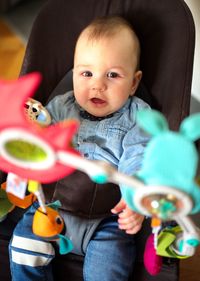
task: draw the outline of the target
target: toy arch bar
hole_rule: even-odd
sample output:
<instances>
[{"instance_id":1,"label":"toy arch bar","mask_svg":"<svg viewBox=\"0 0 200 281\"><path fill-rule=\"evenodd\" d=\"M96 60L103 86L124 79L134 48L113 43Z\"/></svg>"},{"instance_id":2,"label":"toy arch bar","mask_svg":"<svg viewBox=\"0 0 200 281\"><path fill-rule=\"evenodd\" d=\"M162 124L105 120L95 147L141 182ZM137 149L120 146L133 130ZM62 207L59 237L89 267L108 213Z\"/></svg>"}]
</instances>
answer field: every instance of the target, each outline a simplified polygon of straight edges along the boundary
<instances>
[{"instance_id":1,"label":"toy arch bar","mask_svg":"<svg viewBox=\"0 0 200 281\"><path fill-rule=\"evenodd\" d=\"M152 216L151 210L147 208L147 202L149 198L150 205L152 205L158 190L161 198L166 196L167 194L171 194L175 198L177 203L175 213L177 215L186 215L192 210L192 201L187 194L179 190L170 187L162 186L147 186L136 178L128 176L119 172L107 163L99 161L94 161L88 160L80 156L80 155L62 150L55 151L53 147L41 138L29 132L19 128L10 128L2 131L0 135L0 155L8 162L12 165L27 170L32 170L32 173L37 170L44 171L52 168L57 162L61 163L67 167L69 166L75 169L78 169L86 173L95 181L99 183L104 183L108 181L118 184L122 184L134 190L134 197L133 199L136 207L141 213Z\"/></svg>"},{"instance_id":2,"label":"toy arch bar","mask_svg":"<svg viewBox=\"0 0 200 281\"><path fill-rule=\"evenodd\" d=\"M146 186L140 181L134 177L130 177L117 171L107 163L96 161L91 161L83 158L79 155L61 150L56 152L48 143L36 136L22 129L11 128L9 129L5 129L0 135L0 156L13 165L23 169L40 170L50 169L57 161L63 164L86 172L94 181L101 183L108 181L119 184L123 184L130 188L132 188L134 192L133 200L135 205L140 212L149 216L155 215L148 206L147 201L149 200L150 204L157 200L158 192L161 199L166 197L169 193L177 203L176 205L175 212L170 213L166 220L174 218L182 228L183 232L181 238L184 241L192 240L199 241L199 236L192 221L185 216L192 210L192 201L186 193L170 187L162 186ZM186 255L190 256L195 253L194 246L190 245L186 242L184 242L184 247L180 253L175 247L172 249L180 255ZM36 157L34 158L24 158L24 154L31 149L35 151ZM19 151L15 151L18 147ZM21 146L22 152L20 149Z\"/></svg>"}]
</instances>

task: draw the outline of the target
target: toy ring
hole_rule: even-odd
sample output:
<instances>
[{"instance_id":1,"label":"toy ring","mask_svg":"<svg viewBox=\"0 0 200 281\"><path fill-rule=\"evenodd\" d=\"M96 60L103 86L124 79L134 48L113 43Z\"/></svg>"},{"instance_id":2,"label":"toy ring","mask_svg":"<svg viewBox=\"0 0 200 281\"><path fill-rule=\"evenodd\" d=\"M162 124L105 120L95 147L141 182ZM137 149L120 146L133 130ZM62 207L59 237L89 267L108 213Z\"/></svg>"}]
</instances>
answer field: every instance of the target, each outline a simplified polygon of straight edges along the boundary
<instances>
[{"instance_id":1,"label":"toy ring","mask_svg":"<svg viewBox=\"0 0 200 281\"><path fill-rule=\"evenodd\" d=\"M134 201L136 207L141 213L159 218L163 220L167 220L174 215L185 215L189 213L192 209L193 203L190 197L185 192L166 186L148 186L148 188L141 188L135 192Z\"/></svg>"}]
</instances>

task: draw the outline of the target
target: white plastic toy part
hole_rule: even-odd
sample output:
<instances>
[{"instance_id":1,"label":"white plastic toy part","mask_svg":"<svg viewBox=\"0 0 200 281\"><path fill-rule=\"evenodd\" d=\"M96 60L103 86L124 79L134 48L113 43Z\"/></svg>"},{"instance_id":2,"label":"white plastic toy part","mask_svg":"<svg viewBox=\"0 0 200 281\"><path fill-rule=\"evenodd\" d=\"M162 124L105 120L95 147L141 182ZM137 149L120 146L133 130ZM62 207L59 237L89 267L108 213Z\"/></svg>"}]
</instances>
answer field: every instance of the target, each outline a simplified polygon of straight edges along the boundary
<instances>
[{"instance_id":1,"label":"white plastic toy part","mask_svg":"<svg viewBox=\"0 0 200 281\"><path fill-rule=\"evenodd\" d=\"M171 216L180 215L184 216L191 212L193 205L191 198L183 191L166 186L155 186L147 185L140 189L135 192L133 200L136 207L142 214L149 216L155 216L163 220L169 220ZM165 206L160 206L160 201L164 201Z\"/></svg>"},{"instance_id":2,"label":"white plastic toy part","mask_svg":"<svg viewBox=\"0 0 200 281\"><path fill-rule=\"evenodd\" d=\"M180 235L178 235L176 240L174 244L172 245L171 246L174 251L175 252L179 255L186 256L192 256L195 254L195 250L198 245L199 247L200 241L200 231L195 225L191 219L187 216L175 216L174 219L176 221L183 231Z\"/></svg>"}]
</instances>

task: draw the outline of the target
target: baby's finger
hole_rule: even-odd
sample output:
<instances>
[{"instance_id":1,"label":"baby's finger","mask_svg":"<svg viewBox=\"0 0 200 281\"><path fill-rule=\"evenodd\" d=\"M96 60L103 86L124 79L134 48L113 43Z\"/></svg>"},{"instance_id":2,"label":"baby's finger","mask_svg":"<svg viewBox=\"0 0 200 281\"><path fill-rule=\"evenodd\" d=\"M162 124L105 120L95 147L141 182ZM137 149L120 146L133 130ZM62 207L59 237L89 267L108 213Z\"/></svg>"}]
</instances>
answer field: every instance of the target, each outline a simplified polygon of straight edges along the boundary
<instances>
[{"instance_id":1,"label":"baby's finger","mask_svg":"<svg viewBox=\"0 0 200 281\"><path fill-rule=\"evenodd\" d=\"M118 214L119 218L125 218L129 216L131 216L135 213L131 210L129 209L125 209L120 213Z\"/></svg>"},{"instance_id":2,"label":"baby's finger","mask_svg":"<svg viewBox=\"0 0 200 281\"><path fill-rule=\"evenodd\" d=\"M136 213L131 213L131 215L126 211L125 210L123 215L120 214L118 220L119 223L126 223L133 222L135 221L140 223L143 222L144 218L144 216Z\"/></svg>"},{"instance_id":3,"label":"baby's finger","mask_svg":"<svg viewBox=\"0 0 200 281\"><path fill-rule=\"evenodd\" d=\"M131 222L127 224L119 224L119 228L126 231L126 233L131 234L137 233L141 228L142 224L140 223Z\"/></svg>"},{"instance_id":4,"label":"baby's finger","mask_svg":"<svg viewBox=\"0 0 200 281\"><path fill-rule=\"evenodd\" d=\"M125 217L119 217L118 219L118 223L121 224L138 223L137 222L141 220L137 219L136 220L134 216L127 216Z\"/></svg>"},{"instance_id":5,"label":"baby's finger","mask_svg":"<svg viewBox=\"0 0 200 281\"><path fill-rule=\"evenodd\" d=\"M133 228L125 231L127 234L135 234L140 231L141 227L141 225L138 225Z\"/></svg>"}]
</instances>

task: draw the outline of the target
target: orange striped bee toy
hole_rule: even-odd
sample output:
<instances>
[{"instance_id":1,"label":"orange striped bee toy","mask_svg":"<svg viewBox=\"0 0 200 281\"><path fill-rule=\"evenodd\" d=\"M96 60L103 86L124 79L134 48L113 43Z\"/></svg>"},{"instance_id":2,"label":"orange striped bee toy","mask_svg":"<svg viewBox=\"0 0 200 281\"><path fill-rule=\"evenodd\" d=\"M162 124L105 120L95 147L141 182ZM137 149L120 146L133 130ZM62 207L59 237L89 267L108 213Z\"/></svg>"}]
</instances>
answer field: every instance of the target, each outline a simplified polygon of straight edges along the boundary
<instances>
[{"instance_id":1,"label":"orange striped bee toy","mask_svg":"<svg viewBox=\"0 0 200 281\"><path fill-rule=\"evenodd\" d=\"M46 206L45 207L45 211L43 210L41 206L36 210L33 220L32 228L34 234L45 239L55 241L55 240L59 240L59 250L60 254L66 254L72 250L73 246L71 240L65 236L61 234L64 228L64 222L62 218L59 214L57 210L61 205L59 201L50 204Z\"/></svg>"}]
</instances>

